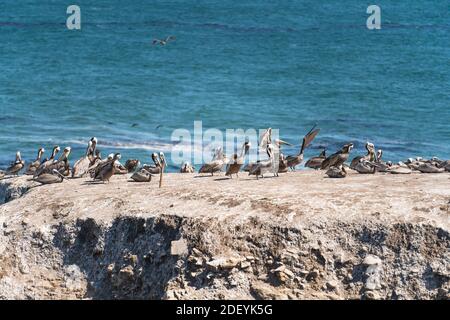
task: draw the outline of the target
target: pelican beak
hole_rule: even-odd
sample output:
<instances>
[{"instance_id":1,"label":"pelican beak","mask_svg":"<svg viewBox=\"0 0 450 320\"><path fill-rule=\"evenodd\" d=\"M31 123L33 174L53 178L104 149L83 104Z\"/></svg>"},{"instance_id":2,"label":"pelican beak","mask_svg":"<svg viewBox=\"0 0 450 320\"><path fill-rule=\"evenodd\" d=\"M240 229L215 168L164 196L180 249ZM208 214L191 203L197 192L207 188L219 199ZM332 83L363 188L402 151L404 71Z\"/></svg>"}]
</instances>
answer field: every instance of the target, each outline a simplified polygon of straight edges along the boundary
<instances>
[{"instance_id":1,"label":"pelican beak","mask_svg":"<svg viewBox=\"0 0 450 320\"><path fill-rule=\"evenodd\" d=\"M292 144L280 139L276 140L276 142L280 145L284 144L283 145L293 146Z\"/></svg>"}]
</instances>

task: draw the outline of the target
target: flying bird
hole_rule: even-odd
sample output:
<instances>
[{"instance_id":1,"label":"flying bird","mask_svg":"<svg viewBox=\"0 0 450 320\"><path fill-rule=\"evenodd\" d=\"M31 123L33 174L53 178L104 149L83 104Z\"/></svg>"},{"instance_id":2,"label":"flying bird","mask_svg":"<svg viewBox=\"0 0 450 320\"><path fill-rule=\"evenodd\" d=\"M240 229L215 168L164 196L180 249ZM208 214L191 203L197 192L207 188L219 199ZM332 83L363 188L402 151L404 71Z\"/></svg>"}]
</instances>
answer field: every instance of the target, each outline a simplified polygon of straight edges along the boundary
<instances>
[{"instance_id":1,"label":"flying bird","mask_svg":"<svg viewBox=\"0 0 450 320\"><path fill-rule=\"evenodd\" d=\"M168 36L167 38L162 40L163 39L155 39L157 38L153 39L153 40L152 44L154 45L158 45L165 46L169 41L173 41L177 38L174 36Z\"/></svg>"}]
</instances>

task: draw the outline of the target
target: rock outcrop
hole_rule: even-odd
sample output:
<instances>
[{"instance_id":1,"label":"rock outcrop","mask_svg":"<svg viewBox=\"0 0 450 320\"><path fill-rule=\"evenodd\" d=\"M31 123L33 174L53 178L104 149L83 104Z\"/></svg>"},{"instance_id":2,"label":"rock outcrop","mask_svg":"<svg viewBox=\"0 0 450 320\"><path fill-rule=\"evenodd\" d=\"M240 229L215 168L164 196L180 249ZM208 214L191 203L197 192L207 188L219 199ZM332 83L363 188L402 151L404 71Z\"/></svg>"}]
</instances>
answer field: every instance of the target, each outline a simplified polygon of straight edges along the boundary
<instances>
[{"instance_id":1,"label":"rock outcrop","mask_svg":"<svg viewBox=\"0 0 450 320\"><path fill-rule=\"evenodd\" d=\"M412 199L409 194L387 201L391 211L383 213L345 211L339 206L342 199L333 195L335 211L321 213L305 203L298 209L298 200L278 186L262 195L243 187L254 182L242 180L239 192L224 189L213 180L197 179L213 187L206 189L192 189L188 180L178 181L178 176L167 176L169 186L160 190L154 186L126 182L125 178L119 177L108 185L85 185L85 181L73 180L61 184L32 188L21 197L0 206L0 299L299 299L448 299L450 295L450 236L448 226L448 193L428 190L427 199ZM412 212L401 219L396 219L396 205L404 210L406 198ZM376 201L387 200L382 196L359 199L376 208ZM304 175L297 173L280 179L303 179ZM214 188L221 188L224 192L215 200ZM328 196L322 196L323 207L330 206ZM330 186L321 181L323 193ZM25 187L25 181L10 181ZM376 183L377 176L365 178ZM5 195L9 187L2 184Z\"/></svg>"}]
</instances>

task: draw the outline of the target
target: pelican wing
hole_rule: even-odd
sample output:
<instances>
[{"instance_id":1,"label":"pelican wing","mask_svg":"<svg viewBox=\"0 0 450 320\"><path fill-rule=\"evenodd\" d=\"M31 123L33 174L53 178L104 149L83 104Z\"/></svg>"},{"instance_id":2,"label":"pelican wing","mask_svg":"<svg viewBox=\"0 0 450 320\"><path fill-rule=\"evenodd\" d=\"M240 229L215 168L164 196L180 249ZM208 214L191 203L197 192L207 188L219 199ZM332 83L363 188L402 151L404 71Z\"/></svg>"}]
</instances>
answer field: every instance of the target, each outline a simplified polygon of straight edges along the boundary
<instances>
[{"instance_id":1,"label":"pelican wing","mask_svg":"<svg viewBox=\"0 0 450 320\"><path fill-rule=\"evenodd\" d=\"M76 161L76 162L73 167L72 172L72 177L76 178L83 177L89 171L90 167L90 161L88 156L85 156Z\"/></svg>"},{"instance_id":2,"label":"pelican wing","mask_svg":"<svg viewBox=\"0 0 450 320\"><path fill-rule=\"evenodd\" d=\"M303 139L302 147L302 151L307 148L317 135L320 131L320 129L315 129L316 126L314 126L305 136Z\"/></svg>"},{"instance_id":3,"label":"pelican wing","mask_svg":"<svg viewBox=\"0 0 450 320\"><path fill-rule=\"evenodd\" d=\"M335 165L338 161L340 157L341 151L340 151L333 154L324 160L321 165L321 169L327 169L330 167Z\"/></svg>"}]
</instances>

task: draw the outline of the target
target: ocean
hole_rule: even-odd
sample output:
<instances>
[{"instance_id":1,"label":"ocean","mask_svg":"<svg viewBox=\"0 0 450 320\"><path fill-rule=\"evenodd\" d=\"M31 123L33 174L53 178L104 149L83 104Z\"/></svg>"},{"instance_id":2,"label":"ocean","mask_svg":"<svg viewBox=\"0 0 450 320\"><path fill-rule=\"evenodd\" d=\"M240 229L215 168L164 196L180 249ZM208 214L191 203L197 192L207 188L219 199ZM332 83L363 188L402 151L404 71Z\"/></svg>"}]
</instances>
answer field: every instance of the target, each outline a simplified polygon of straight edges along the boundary
<instances>
[{"instance_id":1,"label":"ocean","mask_svg":"<svg viewBox=\"0 0 450 320\"><path fill-rule=\"evenodd\" d=\"M306 153L306 157L318 154L324 146L331 153L349 141L355 144L354 155L365 153L364 144L369 140L384 151L384 159L396 161L415 156L450 158L450 10L447 1L376 1L381 9L381 30L369 30L366 26L368 3L361 1L230 1L133 0L129 2L109 0L38 1L1 0L0 6L0 168L6 167L19 149L25 160L35 159L38 147L45 146L48 155L53 145L72 146L71 162L83 155L89 137L96 136L103 155L121 151L123 159L138 158L150 164L150 153L156 151L170 152L173 143L171 136L175 128L193 129L194 121L202 121L203 128L233 129L278 128L282 139L294 143L293 147L283 149L287 155L296 152L304 134L315 124L322 129ZM67 6L77 4L81 10L81 30L67 30ZM164 38L173 34L177 39L164 46L152 45L153 38Z\"/></svg>"}]
</instances>

